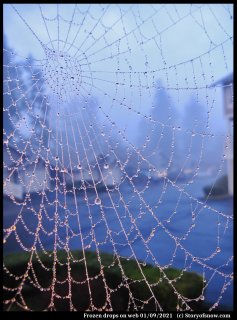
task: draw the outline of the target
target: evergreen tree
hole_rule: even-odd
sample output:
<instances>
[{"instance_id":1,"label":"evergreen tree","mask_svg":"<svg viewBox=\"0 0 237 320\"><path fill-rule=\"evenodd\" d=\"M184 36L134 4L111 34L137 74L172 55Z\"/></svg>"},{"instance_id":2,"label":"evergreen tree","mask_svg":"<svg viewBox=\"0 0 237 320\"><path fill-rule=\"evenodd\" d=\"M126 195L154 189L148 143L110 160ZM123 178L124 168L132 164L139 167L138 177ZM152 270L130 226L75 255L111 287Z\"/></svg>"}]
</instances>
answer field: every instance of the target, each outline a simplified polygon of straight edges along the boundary
<instances>
[{"instance_id":1,"label":"evergreen tree","mask_svg":"<svg viewBox=\"0 0 237 320\"><path fill-rule=\"evenodd\" d=\"M182 143L182 153L184 157L183 161L187 158L189 152L190 156L186 163L186 167L190 168L195 169L197 165L197 161L199 160L202 148L203 139L200 133L204 133L206 128L206 120L205 107L196 101L195 96L191 96L189 101L185 107L184 113L185 112L183 120L183 124L182 128L188 132L183 134Z\"/></svg>"},{"instance_id":2,"label":"evergreen tree","mask_svg":"<svg viewBox=\"0 0 237 320\"><path fill-rule=\"evenodd\" d=\"M18 139L19 135L27 138L32 130L33 128L35 135L33 135L31 143L35 146L41 143L47 144L48 136L48 132L45 128L49 127L48 126L49 105L46 109L45 87L41 69L34 66L34 60L32 56L29 56L27 60L17 62L17 66L15 63L16 56L8 44L7 38L4 34L3 45L4 43L3 63L4 67L3 74L4 91L3 102L3 127L7 136L14 131L14 140L19 143L19 147L22 142ZM43 138L41 142L41 131L43 127Z\"/></svg>"},{"instance_id":3,"label":"evergreen tree","mask_svg":"<svg viewBox=\"0 0 237 320\"><path fill-rule=\"evenodd\" d=\"M4 35L3 40L3 46L4 50L3 51L3 93L4 91L3 98L3 127L7 136L13 131L18 120L15 105L15 101L17 97L16 90L12 90L16 88L16 74L13 62L12 53L12 49L9 47L6 35Z\"/></svg>"},{"instance_id":4,"label":"evergreen tree","mask_svg":"<svg viewBox=\"0 0 237 320\"><path fill-rule=\"evenodd\" d=\"M175 125L177 118L177 112L170 99L165 89L162 84L161 80L158 80L156 84L156 91L152 108L151 115L152 121L146 119L142 119L140 127L141 129L138 139L138 143L141 148L146 142L147 147L143 151L144 156L158 169L164 169L167 167L172 151L172 126ZM173 162L177 161L178 145L176 140L173 150L177 155Z\"/></svg>"},{"instance_id":5,"label":"evergreen tree","mask_svg":"<svg viewBox=\"0 0 237 320\"><path fill-rule=\"evenodd\" d=\"M42 70L38 67L34 65L35 61L30 54L26 63L25 61L23 70L24 74L24 87L26 99L24 111L28 114L29 118L30 127L34 130L36 136L35 143L37 144L39 140L42 141L43 145L46 146L48 145L48 129L50 125L49 120L50 110L50 106L46 92L46 88L43 77Z\"/></svg>"}]
</instances>

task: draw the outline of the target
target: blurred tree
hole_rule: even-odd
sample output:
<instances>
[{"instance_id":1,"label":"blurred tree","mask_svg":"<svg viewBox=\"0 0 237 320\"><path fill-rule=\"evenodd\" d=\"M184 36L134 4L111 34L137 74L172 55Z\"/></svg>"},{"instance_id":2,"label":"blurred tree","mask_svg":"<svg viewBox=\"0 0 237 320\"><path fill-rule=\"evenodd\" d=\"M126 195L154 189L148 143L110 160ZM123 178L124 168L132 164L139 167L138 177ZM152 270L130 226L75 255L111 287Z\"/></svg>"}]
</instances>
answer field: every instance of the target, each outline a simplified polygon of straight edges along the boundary
<instances>
[{"instance_id":1,"label":"blurred tree","mask_svg":"<svg viewBox=\"0 0 237 320\"><path fill-rule=\"evenodd\" d=\"M48 129L50 126L49 119L50 109L50 105L46 93L46 88L42 72L40 68L34 65L35 61L31 54L29 55L26 61L23 65L24 81L24 90L26 98L24 102L24 111L28 114L31 130L34 129L36 139L34 139L35 143L38 143L39 139L43 145L46 146L48 145Z\"/></svg>"},{"instance_id":2,"label":"blurred tree","mask_svg":"<svg viewBox=\"0 0 237 320\"><path fill-rule=\"evenodd\" d=\"M93 96L88 99L80 97L73 97L71 100L64 104L63 114L60 118L59 126L60 136L62 136L62 141L64 152L63 151L64 161L69 167L69 160L72 164L74 166L78 164L78 158L80 161L82 166L87 167L87 161L92 162L95 160L94 152L97 155L105 153L105 148L104 141L100 139L101 135L99 123L98 110L98 103ZM51 111L53 119L54 117L54 112L56 115L57 109ZM52 146L53 153L56 146ZM56 127L56 120L54 124L54 130ZM70 150L70 159L69 158L69 154L68 150ZM75 116L71 115L75 114Z\"/></svg>"},{"instance_id":3,"label":"blurred tree","mask_svg":"<svg viewBox=\"0 0 237 320\"><path fill-rule=\"evenodd\" d=\"M38 67L34 66L34 60L32 56L29 56L25 61L16 61L17 57L12 48L9 47L6 35L4 35L3 42L4 47L3 60L3 81L4 85L3 106L3 126L6 134L8 135L14 131L14 140L20 143L19 136L28 137L31 130L35 133L32 137L31 141L32 145L39 145L41 143L47 144L48 134L47 128L49 124L48 125L49 106L46 100L44 82L41 69ZM43 131L42 137L40 136Z\"/></svg>"},{"instance_id":4,"label":"blurred tree","mask_svg":"<svg viewBox=\"0 0 237 320\"><path fill-rule=\"evenodd\" d=\"M143 155L158 169L166 169L172 153L172 149L175 154L173 161L171 166L176 166L178 161L178 142L176 138L177 137L173 137L172 126L175 125L178 117L178 113L171 100L167 92L163 86L161 80L158 80L156 84L156 91L152 108L151 113L152 121L143 118L140 125L139 129L138 144L141 149L145 143L147 148L144 148Z\"/></svg>"},{"instance_id":5,"label":"blurred tree","mask_svg":"<svg viewBox=\"0 0 237 320\"><path fill-rule=\"evenodd\" d=\"M4 91L3 98L3 127L7 136L13 131L18 120L18 118L15 106L15 101L17 97L16 90L13 89L16 87L16 81L11 79L16 79L15 68L13 64L12 53L12 49L9 47L6 35L4 35L3 40L3 49L4 47L3 54L3 93Z\"/></svg>"},{"instance_id":6,"label":"blurred tree","mask_svg":"<svg viewBox=\"0 0 237 320\"><path fill-rule=\"evenodd\" d=\"M192 169L195 169L200 158L201 152L204 147L205 137L204 140L200 134L206 132L206 114L205 107L196 101L195 97L191 96L189 101L185 107L184 111L184 115L182 129L188 131L183 133L182 142L182 153L184 158L183 160L187 159L188 153L191 154L186 162L185 166ZM203 153L202 160L205 155Z\"/></svg>"}]
</instances>

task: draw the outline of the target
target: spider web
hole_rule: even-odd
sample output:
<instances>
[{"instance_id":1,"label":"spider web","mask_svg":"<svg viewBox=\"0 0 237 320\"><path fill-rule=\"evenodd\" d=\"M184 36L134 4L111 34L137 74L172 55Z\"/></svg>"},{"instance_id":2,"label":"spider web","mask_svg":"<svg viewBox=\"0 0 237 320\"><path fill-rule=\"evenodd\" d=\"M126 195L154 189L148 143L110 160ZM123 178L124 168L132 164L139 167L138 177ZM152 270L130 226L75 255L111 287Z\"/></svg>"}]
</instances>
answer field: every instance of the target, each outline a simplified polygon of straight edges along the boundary
<instances>
[{"instance_id":1,"label":"spider web","mask_svg":"<svg viewBox=\"0 0 237 320\"><path fill-rule=\"evenodd\" d=\"M12 50L4 45L4 114L12 129L8 130L6 120L4 124L4 193L10 209L4 209L4 252L18 251L27 253L27 262L24 269L17 272L4 263L4 277L11 279L11 286L4 285L6 309L10 311L17 307L23 310L34 311L34 307L28 299L27 290L41 291L42 303L41 310L60 310L60 304L65 303L68 310L111 311L116 310L115 296L120 293L128 296L124 310L168 310L155 291L165 283L174 298L176 310L195 310L196 303L207 301L210 312L218 307L225 296L232 297L232 251L230 242L232 238L232 210L230 204L227 209L209 200L211 192L204 200L194 187L206 167L211 145L223 145L217 166L211 180L212 188L225 170L225 162L230 150L231 134L215 131L213 125L220 101L218 79L232 70L232 24L232 5L99 5L27 5L33 11L27 14L26 5L7 6L13 17L25 28L26 44L35 43L34 57L26 54L31 48ZM184 294L179 285L186 273L193 270L202 276L202 289L192 297ZM206 50L202 52L191 48L196 40L194 36L180 34L180 27L186 22L194 24L206 45ZM192 107L193 116L187 126L177 114L189 94L193 94ZM146 268L151 264L160 272L155 282L151 282ZM172 36L176 31L179 38L187 36L185 51L180 50L180 43ZM91 274L89 252L94 252L97 269ZM119 273L119 280L113 285L107 271L115 272ZM126 264L132 260L136 277L128 273ZM168 268L177 268L181 271L173 277L169 277ZM204 116L195 111L205 103ZM104 252L112 253L110 262L105 260ZM49 280L48 285L42 284L42 273ZM59 268L64 268L64 279L58 275ZM144 295L137 295L135 286L144 291ZM101 286L100 299L94 293ZM64 259L60 260L59 251L64 253ZM228 250L223 246L229 238ZM51 265L44 260L51 257ZM171 51L176 51L175 59ZM201 241L197 246L198 235Z\"/></svg>"}]
</instances>

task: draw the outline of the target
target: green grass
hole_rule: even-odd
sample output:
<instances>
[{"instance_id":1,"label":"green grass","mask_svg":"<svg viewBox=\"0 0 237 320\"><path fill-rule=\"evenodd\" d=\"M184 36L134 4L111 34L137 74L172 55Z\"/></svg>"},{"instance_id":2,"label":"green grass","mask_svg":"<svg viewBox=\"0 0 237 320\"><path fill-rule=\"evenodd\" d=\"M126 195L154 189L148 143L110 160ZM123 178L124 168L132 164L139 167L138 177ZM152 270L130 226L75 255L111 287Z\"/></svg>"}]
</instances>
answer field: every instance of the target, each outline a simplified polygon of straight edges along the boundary
<instances>
[{"instance_id":1,"label":"green grass","mask_svg":"<svg viewBox=\"0 0 237 320\"><path fill-rule=\"evenodd\" d=\"M114 311L123 311L127 310L129 298L129 291L131 292L133 297L137 299L135 303L139 305L138 299L144 301L150 298L152 294L150 290L152 289L154 295L164 310L169 311L176 310L176 306L181 303L174 291L177 291L183 296L190 299L197 299L201 294L203 286L203 279L201 275L191 272L181 272L180 270L172 268L165 269L165 274L156 267L148 264L144 267L141 262L139 266L135 260L128 260L121 257L120 262L128 283L129 289L125 286L121 286L118 290L110 293L111 301ZM80 284L72 284L72 301L76 308L80 310L86 310L89 306L89 293L85 266L84 261L74 263L70 262L71 272L71 276L77 281L83 282ZM93 252L86 252L86 260L88 276L92 278L98 276L96 279L91 279L89 283L94 304L98 307L103 306L106 300L106 292L97 255ZM112 289L116 289L124 280L118 261L113 255L104 253L99 255L103 266L104 275L107 285ZM51 285L52 281L53 253L48 251L51 257L41 252L39 254L42 263L51 271L44 270L37 260L35 254L33 257L33 269L39 283L45 288ZM47 307L50 297L50 292L42 292L32 286L27 279L27 286L23 287L23 295L28 306L35 310L41 310ZM25 272L30 255L29 253L7 255L4 259L5 264L10 271L15 275L20 275ZM63 282L67 277L67 267L59 264L67 262L67 253L64 251L57 251L57 258L60 263L57 263L56 268L57 279ZM62 284L55 284L55 290L59 295L64 296L68 294L68 282ZM69 306L68 299L61 300L56 298L55 305L57 310L69 310ZM4 275L4 284L9 287L16 287L20 280L17 282L7 275ZM193 301L188 303L194 310L203 310L204 308L202 301ZM155 310L155 303L153 298L145 305L143 310ZM84 257L81 251L72 251L73 258L79 260ZM174 290L167 280L177 279L173 284ZM9 292L5 299L9 299L13 293ZM131 301L130 307L130 311L134 310L134 306ZM34 280L32 271L29 271L29 276ZM20 308L14 305L12 310L17 310Z\"/></svg>"}]
</instances>

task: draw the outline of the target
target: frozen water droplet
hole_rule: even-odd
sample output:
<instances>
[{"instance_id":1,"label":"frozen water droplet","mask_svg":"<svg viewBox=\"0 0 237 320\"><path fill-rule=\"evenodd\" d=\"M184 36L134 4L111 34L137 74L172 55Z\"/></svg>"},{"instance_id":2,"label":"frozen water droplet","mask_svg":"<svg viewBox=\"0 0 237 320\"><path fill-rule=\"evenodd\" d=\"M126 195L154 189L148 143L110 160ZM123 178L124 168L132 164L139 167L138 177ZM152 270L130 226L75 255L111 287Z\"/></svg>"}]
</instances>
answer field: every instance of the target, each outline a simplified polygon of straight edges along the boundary
<instances>
[{"instance_id":1,"label":"frozen water droplet","mask_svg":"<svg viewBox=\"0 0 237 320\"><path fill-rule=\"evenodd\" d=\"M99 199L98 196L95 200L95 204L98 205L102 204L101 203L100 197Z\"/></svg>"},{"instance_id":2,"label":"frozen water droplet","mask_svg":"<svg viewBox=\"0 0 237 320\"><path fill-rule=\"evenodd\" d=\"M221 248L219 247L217 247L216 252L219 253L221 252Z\"/></svg>"},{"instance_id":3,"label":"frozen water droplet","mask_svg":"<svg viewBox=\"0 0 237 320\"><path fill-rule=\"evenodd\" d=\"M109 167L109 166L106 162L104 165L104 169L108 169Z\"/></svg>"},{"instance_id":4,"label":"frozen water droplet","mask_svg":"<svg viewBox=\"0 0 237 320\"><path fill-rule=\"evenodd\" d=\"M81 164L78 164L77 167L80 171L82 168Z\"/></svg>"}]
</instances>

